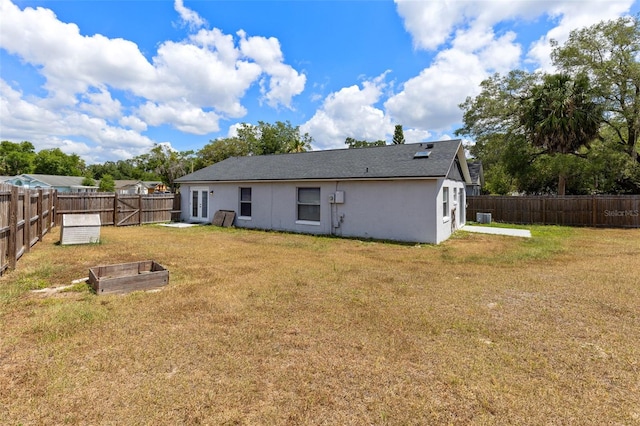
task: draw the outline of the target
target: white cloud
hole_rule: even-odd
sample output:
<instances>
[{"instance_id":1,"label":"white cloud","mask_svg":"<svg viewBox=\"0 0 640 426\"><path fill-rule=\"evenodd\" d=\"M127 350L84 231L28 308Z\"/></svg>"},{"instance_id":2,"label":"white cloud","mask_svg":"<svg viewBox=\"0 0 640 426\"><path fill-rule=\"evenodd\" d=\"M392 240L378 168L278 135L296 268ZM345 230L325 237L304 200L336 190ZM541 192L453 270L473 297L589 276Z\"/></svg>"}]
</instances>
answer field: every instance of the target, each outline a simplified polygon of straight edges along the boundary
<instances>
[{"instance_id":1,"label":"white cloud","mask_svg":"<svg viewBox=\"0 0 640 426\"><path fill-rule=\"evenodd\" d=\"M293 97L301 93L304 89L306 81L306 76L299 73L290 66L283 63L283 56L279 41L273 37L268 38L255 36L251 37L246 37L245 31L239 31L240 41L240 48L243 54L247 57L254 60L266 72L269 77L268 90L264 88L264 96L268 104L273 107L280 105L291 108L291 101Z\"/></svg>"},{"instance_id":2,"label":"white cloud","mask_svg":"<svg viewBox=\"0 0 640 426\"><path fill-rule=\"evenodd\" d=\"M233 61L226 57L219 55L214 46L202 47L187 43L166 42L159 47L157 56L153 59L159 76L159 84L154 86L146 87L142 95L149 100L161 102L172 102L186 99L189 103L202 107L211 107L230 117L240 117L246 114L246 109L241 103L241 99L254 81L260 76L262 69L255 63L238 59ZM226 44L227 39L220 39Z\"/></svg>"},{"instance_id":3,"label":"white cloud","mask_svg":"<svg viewBox=\"0 0 640 426\"><path fill-rule=\"evenodd\" d=\"M138 150L137 146L150 147L154 142L141 134L152 126L169 125L183 132L200 135L218 131L220 118L239 118L248 114L242 100L251 86L262 80L266 81L264 99L270 106L291 108L293 98L304 90L306 76L284 63L279 41L275 38L249 37L241 31L238 42L218 29L201 29L182 41L163 41L151 61L146 58L134 42L118 38L108 38L100 34L83 35L76 24L61 22L51 10L42 7L21 9L9 0L0 0L0 47L30 66L44 78L46 95L26 101L20 92L2 82L2 132L31 140L37 146L39 141L52 140L48 135L58 136L57 142L83 137L89 143L104 143L115 152L130 153ZM195 12L184 6L183 0L175 0L174 7L183 22L193 29L205 26L207 22ZM7 107L10 98L17 102ZM114 92L120 93L114 100Z\"/></svg>"},{"instance_id":4,"label":"white cloud","mask_svg":"<svg viewBox=\"0 0 640 426\"><path fill-rule=\"evenodd\" d=\"M432 133L428 131L424 130L414 129L413 128L405 129L403 126L403 134L405 138L405 143L415 143L425 141L432 137Z\"/></svg>"},{"instance_id":5,"label":"white cloud","mask_svg":"<svg viewBox=\"0 0 640 426\"><path fill-rule=\"evenodd\" d=\"M476 55L458 50L450 49L438 54L432 66L423 70L420 74L404 83L402 91L388 99L384 104L389 114L393 117L394 121L413 128L437 131L446 130L461 119L461 112L458 106L465 98L477 92L479 83L484 79L487 74L479 59Z\"/></svg>"},{"instance_id":6,"label":"white cloud","mask_svg":"<svg viewBox=\"0 0 640 426\"><path fill-rule=\"evenodd\" d=\"M178 12L183 22L191 28L199 28L207 24L206 20L202 18L194 11L184 6L183 0L175 0L174 5L175 10Z\"/></svg>"},{"instance_id":7,"label":"white cloud","mask_svg":"<svg viewBox=\"0 0 640 426\"><path fill-rule=\"evenodd\" d=\"M128 116L124 116L118 121L120 125L126 128L129 128L138 132L142 132L148 129L148 125L139 118L131 115Z\"/></svg>"},{"instance_id":8,"label":"white cloud","mask_svg":"<svg viewBox=\"0 0 640 426\"><path fill-rule=\"evenodd\" d=\"M384 81L386 72L379 77L362 82L362 88L356 85L344 88L327 96L324 101L322 106L309 121L300 126L301 132L307 132L314 136L314 149L345 148L344 142L347 137L352 137L359 140L373 141L387 138L393 131L394 127L389 118L383 111L375 106L381 98L382 92L386 85Z\"/></svg>"},{"instance_id":9,"label":"white cloud","mask_svg":"<svg viewBox=\"0 0 640 426\"><path fill-rule=\"evenodd\" d=\"M403 84L399 93L390 97L385 103L386 111L395 121L414 128L441 132L459 124L463 116L458 106L468 96L478 94L480 82L494 72L505 73L513 69L523 68L525 56L529 63L546 70L551 68L549 39L566 40L570 30L592 24L601 20L619 16L629 10L634 0L587 0L578 2L573 0L547 1L521 1L503 0L481 1L436 0L421 2L410 0L395 0L406 30L412 35L414 48L429 50L441 49L435 56L431 65ZM531 46L531 50L524 53L515 32L498 30L502 25L511 23L532 24L535 19L546 19L557 24Z\"/></svg>"},{"instance_id":10,"label":"white cloud","mask_svg":"<svg viewBox=\"0 0 640 426\"><path fill-rule=\"evenodd\" d=\"M112 98L110 92L103 88L96 92L89 92L80 97L87 102L82 102L78 107L82 110L94 116L107 119L114 118L119 118L121 115L122 106L120 101Z\"/></svg>"},{"instance_id":11,"label":"white cloud","mask_svg":"<svg viewBox=\"0 0 640 426\"><path fill-rule=\"evenodd\" d=\"M544 11L553 2L539 1L524 1L502 0L480 1L458 0L433 0L421 2L413 0L395 0L398 12L403 19L405 28L413 37L414 47L420 49L434 50L451 40L456 29L474 27L490 27L499 22L519 17L527 19L534 18Z\"/></svg>"},{"instance_id":12,"label":"white cloud","mask_svg":"<svg viewBox=\"0 0 640 426\"><path fill-rule=\"evenodd\" d=\"M550 42L552 39L562 43L567 40L571 31L593 25L601 21L615 19L627 13L634 0L592 0L581 2L562 2L557 4L554 8L550 9L549 14L556 17L561 17L557 26L553 28L533 44L530 49L527 56L527 62L537 65L538 69L547 72L553 72L554 68L551 62L550 56L552 49Z\"/></svg>"},{"instance_id":13,"label":"white cloud","mask_svg":"<svg viewBox=\"0 0 640 426\"><path fill-rule=\"evenodd\" d=\"M166 123L170 123L179 130L184 132L201 135L218 131L219 127L218 122L220 117L214 112L206 112L201 109L183 101L184 102L171 102L159 104L148 102L140 107L137 112L150 126L159 126Z\"/></svg>"},{"instance_id":14,"label":"white cloud","mask_svg":"<svg viewBox=\"0 0 640 426\"><path fill-rule=\"evenodd\" d=\"M35 144L38 150L58 147L69 153L74 152L91 162L98 160L97 154L104 153L104 159L120 159L142 154L152 147L154 142L137 131L125 129L109 125L105 119L91 116L71 109L61 109L51 110L29 100L24 99L22 93L14 89L0 78L0 114L2 121L0 128L0 140L28 140ZM118 157L114 158L115 152L125 152L128 157Z\"/></svg>"}]
</instances>

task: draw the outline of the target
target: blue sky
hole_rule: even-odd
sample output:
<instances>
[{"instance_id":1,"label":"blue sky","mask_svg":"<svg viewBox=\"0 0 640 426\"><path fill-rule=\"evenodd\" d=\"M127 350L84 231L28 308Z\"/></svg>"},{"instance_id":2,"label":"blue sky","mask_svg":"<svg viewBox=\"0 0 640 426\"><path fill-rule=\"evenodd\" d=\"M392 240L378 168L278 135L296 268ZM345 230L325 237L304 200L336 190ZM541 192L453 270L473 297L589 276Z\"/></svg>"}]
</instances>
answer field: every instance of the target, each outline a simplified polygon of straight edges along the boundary
<instances>
[{"instance_id":1,"label":"blue sky","mask_svg":"<svg viewBox=\"0 0 640 426\"><path fill-rule=\"evenodd\" d=\"M468 96L477 95L479 82L493 73L519 68L551 71L549 39L565 40L571 30L640 11L640 0L559 0L549 1L489 0L399 0L309 1L305 0L203 1L98 1L86 0L36 1L0 0L0 140L31 141L37 150L59 147L65 152L79 154L88 164L129 158L148 152L154 143L166 143L180 151L200 149L212 139L233 135L239 123L289 121L314 137L313 149L343 148L345 138L391 141L395 124L402 124L408 142L449 139L460 124L461 112L458 106Z\"/></svg>"}]
</instances>

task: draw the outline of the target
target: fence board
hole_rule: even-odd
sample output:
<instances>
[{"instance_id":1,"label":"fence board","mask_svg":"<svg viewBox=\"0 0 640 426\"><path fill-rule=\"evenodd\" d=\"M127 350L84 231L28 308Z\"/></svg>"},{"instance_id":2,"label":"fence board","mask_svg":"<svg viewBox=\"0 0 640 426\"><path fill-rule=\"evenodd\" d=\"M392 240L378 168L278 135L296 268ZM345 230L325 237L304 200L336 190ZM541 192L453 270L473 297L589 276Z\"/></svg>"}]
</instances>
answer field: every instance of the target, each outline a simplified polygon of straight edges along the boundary
<instances>
[{"instance_id":1,"label":"fence board","mask_svg":"<svg viewBox=\"0 0 640 426\"><path fill-rule=\"evenodd\" d=\"M640 228L640 195L626 195L622 196L604 195L592 196L471 196L467 197L467 221L475 221L477 213L492 213L492 220L506 223L602 227Z\"/></svg>"},{"instance_id":2,"label":"fence board","mask_svg":"<svg viewBox=\"0 0 640 426\"><path fill-rule=\"evenodd\" d=\"M55 209L53 202L55 198L55 190L31 190L6 184L0 184L0 276L5 270L15 268L17 261L53 227L52 219Z\"/></svg>"},{"instance_id":3,"label":"fence board","mask_svg":"<svg viewBox=\"0 0 640 426\"><path fill-rule=\"evenodd\" d=\"M31 190L0 183L0 276L6 269L14 269L18 260L45 236L53 226L60 225L63 214L100 214L101 225L136 225L146 223L166 222L179 219L180 200L179 195L169 194L129 195L119 195L112 193L59 193L52 189L44 189Z\"/></svg>"},{"instance_id":4,"label":"fence board","mask_svg":"<svg viewBox=\"0 0 640 426\"><path fill-rule=\"evenodd\" d=\"M57 202L55 223L59 226L63 214L73 213L100 214L101 225L129 226L152 223L167 222L175 218L175 199L180 195L170 194L126 195L110 193L57 193Z\"/></svg>"}]
</instances>

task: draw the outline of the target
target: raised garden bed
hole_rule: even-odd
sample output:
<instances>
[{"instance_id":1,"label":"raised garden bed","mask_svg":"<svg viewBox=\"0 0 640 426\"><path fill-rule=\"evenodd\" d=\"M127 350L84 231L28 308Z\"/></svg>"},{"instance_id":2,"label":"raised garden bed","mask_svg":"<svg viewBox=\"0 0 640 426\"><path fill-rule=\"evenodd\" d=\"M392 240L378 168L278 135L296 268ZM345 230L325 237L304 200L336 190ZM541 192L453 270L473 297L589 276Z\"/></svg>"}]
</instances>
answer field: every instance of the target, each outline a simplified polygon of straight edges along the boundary
<instances>
[{"instance_id":1,"label":"raised garden bed","mask_svg":"<svg viewBox=\"0 0 640 426\"><path fill-rule=\"evenodd\" d=\"M99 266L90 268L89 273L89 283L98 295L121 293L159 288L168 284L169 278L169 272L161 265L151 260L137 262L111 265Z\"/></svg>"}]
</instances>

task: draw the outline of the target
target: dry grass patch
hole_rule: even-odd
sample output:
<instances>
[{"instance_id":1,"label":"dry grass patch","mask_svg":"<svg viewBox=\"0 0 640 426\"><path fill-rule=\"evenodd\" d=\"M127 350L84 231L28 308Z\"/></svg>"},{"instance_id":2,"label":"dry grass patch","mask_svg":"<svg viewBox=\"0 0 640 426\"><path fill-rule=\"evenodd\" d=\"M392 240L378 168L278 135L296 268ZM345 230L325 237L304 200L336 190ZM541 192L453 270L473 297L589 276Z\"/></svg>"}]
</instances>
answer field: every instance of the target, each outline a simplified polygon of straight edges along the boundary
<instances>
[{"instance_id":1,"label":"dry grass patch","mask_svg":"<svg viewBox=\"0 0 640 426\"><path fill-rule=\"evenodd\" d=\"M604 423L631 424L640 422L639 356L640 326L640 231L539 227L531 240L464 233L439 246L416 246L206 227L176 229L148 226L102 229L103 243L85 246L58 246L57 235L50 235L19 262L19 269L0 279L0 424L600 424ZM35 288L66 285L88 274L90 266L153 259L170 270L170 284L160 292L96 297L84 285L46 298L28 291Z\"/></svg>"}]
</instances>

